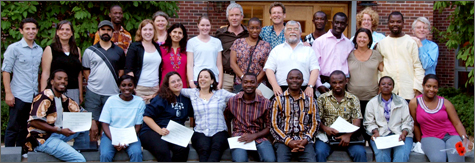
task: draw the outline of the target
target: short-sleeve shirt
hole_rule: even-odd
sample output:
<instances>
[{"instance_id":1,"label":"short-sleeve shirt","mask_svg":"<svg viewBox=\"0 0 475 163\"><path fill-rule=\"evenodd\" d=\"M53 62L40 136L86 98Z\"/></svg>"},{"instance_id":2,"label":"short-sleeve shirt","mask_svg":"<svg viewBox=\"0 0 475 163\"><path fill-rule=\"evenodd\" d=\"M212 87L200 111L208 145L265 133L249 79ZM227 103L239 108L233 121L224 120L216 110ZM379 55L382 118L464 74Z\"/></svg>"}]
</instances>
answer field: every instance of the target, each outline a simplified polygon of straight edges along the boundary
<instances>
[{"instance_id":1,"label":"short-sleeve shirt","mask_svg":"<svg viewBox=\"0 0 475 163\"><path fill-rule=\"evenodd\" d=\"M172 103L163 98L159 95L155 96L151 103L146 105L146 108L143 115L144 117L146 116L152 118L156 124L162 128L167 126L170 120L172 120L184 126L184 124L188 117L193 117L193 108L190 99L180 94L180 95L176 97L176 102ZM145 123L141 129L141 134L152 129Z\"/></svg>"},{"instance_id":2,"label":"short-sleeve shirt","mask_svg":"<svg viewBox=\"0 0 475 163\"><path fill-rule=\"evenodd\" d=\"M50 137L52 133L34 127L30 125L30 121L37 120L42 121L54 127L57 116L57 109L53 91L50 89L46 89L35 97L33 100L32 107L29 116L28 133L25 144L29 151L33 151L37 146L44 144L46 140ZM64 112L78 112L82 111L78 104L70 98L63 94L61 96L61 104Z\"/></svg>"},{"instance_id":3,"label":"short-sleeve shirt","mask_svg":"<svg viewBox=\"0 0 475 163\"><path fill-rule=\"evenodd\" d=\"M225 116L230 119L233 127L232 130L232 136L240 136L244 134L252 134L257 133L261 131L270 126L270 114L271 110L269 109L270 101L264 97L256 94L254 100L247 102L243 97L244 92L240 92L229 100L225 112ZM267 140L264 136L256 139L257 144Z\"/></svg>"},{"instance_id":4,"label":"short-sleeve shirt","mask_svg":"<svg viewBox=\"0 0 475 163\"><path fill-rule=\"evenodd\" d=\"M317 101L322 124L326 126L329 126L333 124L339 116L346 120L347 122L351 123L355 119L363 119L360 107L360 103L358 98L354 95L350 93L345 91L345 96L339 103L333 95L333 91L329 91L319 96Z\"/></svg>"},{"instance_id":5,"label":"short-sleeve shirt","mask_svg":"<svg viewBox=\"0 0 475 163\"><path fill-rule=\"evenodd\" d=\"M186 80L187 78L186 70L187 62L187 56L186 52L181 52L181 48L177 48L176 54L172 47L169 52L168 47L162 46L160 46L160 48L162 56L162 68L161 79L165 78L165 76L168 72L175 71L179 73L182 79L183 83L183 88L188 88L187 83L188 80ZM160 86L162 84L164 80L163 80L161 80Z\"/></svg>"},{"instance_id":6,"label":"short-sleeve shirt","mask_svg":"<svg viewBox=\"0 0 475 163\"><path fill-rule=\"evenodd\" d=\"M143 116L145 108L145 103L141 97L133 95L133 99L130 101L125 101L120 98L118 94L113 96L110 96L104 105L102 112L99 119L100 122L107 123L112 127L119 128L125 128L132 127L136 125L139 125L143 123Z\"/></svg>"},{"instance_id":7,"label":"short-sleeve shirt","mask_svg":"<svg viewBox=\"0 0 475 163\"><path fill-rule=\"evenodd\" d=\"M82 65L85 70L90 70L90 73L87 86L88 89L93 92L100 95L109 96L114 95L119 93L119 89L114 76L107 65L101 57L95 52L92 49L96 48L103 53L110 62L115 70L117 75L119 74L119 70L123 70L125 66L125 55L123 50L119 47L113 44L107 51L102 48L99 43L98 43L90 47L85 50L82 61Z\"/></svg>"},{"instance_id":8,"label":"short-sleeve shirt","mask_svg":"<svg viewBox=\"0 0 475 163\"><path fill-rule=\"evenodd\" d=\"M281 44L285 42L285 38L284 33L285 33L285 29L283 29L278 35L274 30L274 26L273 25L267 26L266 26L262 28L260 33L259 35L263 40L271 44L272 49L276 47L276 46ZM284 25L285 27L285 24Z\"/></svg>"},{"instance_id":9,"label":"short-sleeve shirt","mask_svg":"<svg viewBox=\"0 0 475 163\"><path fill-rule=\"evenodd\" d=\"M15 74L11 77L12 79L10 85L13 96L23 101L24 102L31 103L34 95L38 92L38 86L39 64L40 66L43 50L39 45L34 42L32 48L29 47L24 38L21 39L21 40L10 45L7 48L3 55L4 59L2 65L2 71Z\"/></svg>"},{"instance_id":10,"label":"short-sleeve shirt","mask_svg":"<svg viewBox=\"0 0 475 163\"><path fill-rule=\"evenodd\" d=\"M365 100L369 101L372 98L378 94L378 88L379 90L378 83L378 68L379 64L384 60L381 55L377 50L372 50L372 53L368 60L363 62L357 59L353 50L350 54L347 59L348 63L350 76L347 88L349 92L357 96L361 100Z\"/></svg>"},{"instance_id":11,"label":"short-sleeve shirt","mask_svg":"<svg viewBox=\"0 0 475 163\"><path fill-rule=\"evenodd\" d=\"M257 75L262 72L267 58L271 50L270 44L262 40L260 40L258 45L256 46L252 46L248 44L245 40L247 39L245 38L240 38L242 39L237 39L231 47L231 50L236 51L237 63L241 71L245 74L248 67L248 65L249 67L249 72L253 73ZM255 49L252 55L252 61L250 65L251 66L249 66L249 62L252 49L254 49L255 47ZM240 78L236 78L235 83L237 84L241 84L241 80Z\"/></svg>"},{"instance_id":12,"label":"short-sleeve shirt","mask_svg":"<svg viewBox=\"0 0 475 163\"><path fill-rule=\"evenodd\" d=\"M198 75L201 70L206 68L211 70L217 78L216 79L218 83L218 77L219 73L217 65L218 53L224 50L223 49L223 48L220 40L216 38L211 36L209 41L205 43L197 38L199 37L194 37L189 40L188 39L186 50L188 52L192 52L193 54L193 75L194 73L193 79L187 79L197 81Z\"/></svg>"},{"instance_id":13,"label":"short-sleeve shirt","mask_svg":"<svg viewBox=\"0 0 475 163\"><path fill-rule=\"evenodd\" d=\"M127 31L121 26L120 30L118 31L113 30L112 36L111 37L111 41L116 45L123 49L123 50L126 54L129 46L132 42L132 38L131 34ZM98 33L99 32L96 32L93 45L94 44L98 43L100 41L100 37Z\"/></svg>"},{"instance_id":14,"label":"short-sleeve shirt","mask_svg":"<svg viewBox=\"0 0 475 163\"><path fill-rule=\"evenodd\" d=\"M196 125L194 129L195 132L203 133L206 136L210 137L217 133L221 131L227 131L227 128L224 116L224 112L226 105L230 98L236 95L227 91L223 89L215 90L212 91L213 93L212 97L208 100L205 100L199 97L199 89L195 88L189 88L187 89L185 88L181 90L181 94L185 96L185 97L189 97L192 103L193 108L194 112L194 116Z\"/></svg>"}]
</instances>

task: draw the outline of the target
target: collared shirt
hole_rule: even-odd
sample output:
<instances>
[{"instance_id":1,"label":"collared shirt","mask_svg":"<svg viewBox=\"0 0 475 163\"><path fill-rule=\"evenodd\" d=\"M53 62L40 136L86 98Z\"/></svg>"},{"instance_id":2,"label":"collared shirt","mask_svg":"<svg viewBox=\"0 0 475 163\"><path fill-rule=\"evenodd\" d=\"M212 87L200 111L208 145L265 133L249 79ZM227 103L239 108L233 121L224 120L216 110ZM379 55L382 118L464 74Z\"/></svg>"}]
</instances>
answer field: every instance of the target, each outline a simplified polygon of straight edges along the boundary
<instances>
[{"instance_id":1,"label":"collared shirt","mask_svg":"<svg viewBox=\"0 0 475 163\"><path fill-rule=\"evenodd\" d=\"M244 92L240 92L235 96L228 101L226 109L224 113L228 120L231 120L233 128L232 131L232 136L240 136L244 134L244 133L251 134L257 133L270 126L270 108L269 110L270 101L264 97L256 94L254 99L251 101L247 101L243 99ZM264 136L256 139L257 144L267 140Z\"/></svg>"},{"instance_id":2,"label":"collared shirt","mask_svg":"<svg viewBox=\"0 0 475 163\"><path fill-rule=\"evenodd\" d=\"M222 57L223 71L229 72L233 72L233 71L230 65L230 59L231 47L235 41L236 39L248 37L249 35L247 28L241 24L242 29L244 30L242 32L236 35L235 33L231 32L228 31L229 25L226 27L221 28L216 31L215 37L219 39L221 41L223 49L222 53Z\"/></svg>"},{"instance_id":3,"label":"collared shirt","mask_svg":"<svg viewBox=\"0 0 475 163\"><path fill-rule=\"evenodd\" d=\"M374 50L376 48L374 48L378 42L386 37L384 34L379 33L375 31L372 34L372 39L373 39L370 49ZM355 45L353 43L354 36L353 37L352 36L350 40L352 43L354 47Z\"/></svg>"},{"instance_id":4,"label":"collared shirt","mask_svg":"<svg viewBox=\"0 0 475 163\"><path fill-rule=\"evenodd\" d=\"M321 64L320 75L326 76L330 76L331 73L336 70L340 70L344 72L348 76L349 72L348 71L348 64L347 60L348 56L353 49L354 48L350 40L342 34L340 39L337 39L332 33L330 29L327 33L321 36L314 41L312 47L315 52L317 60ZM319 76L317 80L316 87L323 85Z\"/></svg>"},{"instance_id":5,"label":"collared shirt","mask_svg":"<svg viewBox=\"0 0 475 163\"><path fill-rule=\"evenodd\" d=\"M320 121L316 100L307 96L300 90L300 96L298 99L294 99L290 94L288 89L283 94L278 97L274 98L271 104L272 109L271 116L271 133L275 139L274 143L275 142L283 143L287 145L292 140L300 140L307 139L308 143L313 143L313 138L318 128Z\"/></svg>"},{"instance_id":6,"label":"collared shirt","mask_svg":"<svg viewBox=\"0 0 475 163\"><path fill-rule=\"evenodd\" d=\"M46 89L35 97L33 101L28 122L29 122L28 127L28 133L25 144L29 151L33 151L37 146L44 144L46 140L50 137L52 133L34 127L30 125L30 121L37 120L42 121L52 126L55 126L55 122L58 118L57 114L55 98L53 91L50 89ZM61 104L64 112L81 112L86 110L80 108L78 104L70 98L63 94L61 96Z\"/></svg>"},{"instance_id":7,"label":"collared shirt","mask_svg":"<svg viewBox=\"0 0 475 163\"><path fill-rule=\"evenodd\" d=\"M317 101L318 103L319 114L321 117L321 121L323 125L328 126L332 125L338 117L341 117L350 123L355 119L363 119L362 114L360 108L360 102L358 98L354 95L346 91L345 90L345 95L339 103L333 95L333 91L329 91L319 96Z\"/></svg>"},{"instance_id":8,"label":"collared shirt","mask_svg":"<svg viewBox=\"0 0 475 163\"><path fill-rule=\"evenodd\" d=\"M186 97L190 98L193 108L194 116L196 125L193 130L196 132L202 133L206 136L210 137L217 133L221 131L227 131L227 128L223 112L224 112L226 105L230 98L236 95L227 91L223 89L215 90L211 91L214 93L210 99L205 100L199 97L199 89L195 88L185 88L181 90L181 94Z\"/></svg>"},{"instance_id":9,"label":"collared shirt","mask_svg":"<svg viewBox=\"0 0 475 163\"><path fill-rule=\"evenodd\" d=\"M419 49L418 47L419 53L419 58L423 68L425 71L425 75L432 74L436 74L436 68L438 60L439 52L438 45L435 43L426 39L422 40L421 41L422 45Z\"/></svg>"},{"instance_id":10,"label":"collared shirt","mask_svg":"<svg viewBox=\"0 0 475 163\"><path fill-rule=\"evenodd\" d=\"M35 41L31 49L23 37L21 40L10 45L9 45L4 53L4 58L2 68L2 70L11 74L14 74L10 83L11 91L14 97L19 99L27 103L31 103L33 100L33 96L38 93L38 84L39 64L40 66L43 50Z\"/></svg>"},{"instance_id":11,"label":"collared shirt","mask_svg":"<svg viewBox=\"0 0 475 163\"><path fill-rule=\"evenodd\" d=\"M122 25L119 31L113 30L112 36L111 37L111 41L116 45L123 49L126 55L129 46L132 42L132 37L130 33L123 28L123 26ZM94 42L94 44L98 43L100 41L100 37L98 33L99 32L96 32Z\"/></svg>"},{"instance_id":12,"label":"collared shirt","mask_svg":"<svg viewBox=\"0 0 475 163\"><path fill-rule=\"evenodd\" d=\"M245 74L248 67L250 67L248 71L257 75L262 72L267 59L271 50L270 44L262 40L260 40L258 45L252 46L248 44L245 40L246 40L246 38L242 38L236 40L231 48L231 50L235 51L236 53L236 60L237 64L242 72ZM241 84L241 79L238 77L236 77L235 82L237 84ZM251 62L250 58L252 54L252 60ZM253 53L251 54L252 49L254 49Z\"/></svg>"},{"instance_id":13,"label":"collared shirt","mask_svg":"<svg viewBox=\"0 0 475 163\"><path fill-rule=\"evenodd\" d=\"M262 39L263 40L271 44L272 49L276 47L276 46L281 44L285 42L286 42L285 39L284 32L285 34L285 27L277 36L277 34L274 30L274 26L273 25L267 26L266 26L262 28L260 33L259 35Z\"/></svg>"},{"instance_id":14,"label":"collared shirt","mask_svg":"<svg viewBox=\"0 0 475 163\"><path fill-rule=\"evenodd\" d=\"M305 38L304 41L304 42L308 42L312 47L312 45L315 40L314 36L313 38L313 33L308 34Z\"/></svg>"},{"instance_id":15,"label":"collared shirt","mask_svg":"<svg viewBox=\"0 0 475 163\"><path fill-rule=\"evenodd\" d=\"M270 53L267 61L264 67L264 70L269 69L275 72L277 83L281 86L288 86L286 79L289 71L293 69L299 69L303 74L303 78L304 80L302 84L304 86L308 84L310 76L310 72L316 69L320 69L319 63L312 48L308 47L309 46L304 46L302 42L299 42L297 46L293 49L287 42L282 43L284 44L279 45L272 49Z\"/></svg>"},{"instance_id":16,"label":"collared shirt","mask_svg":"<svg viewBox=\"0 0 475 163\"><path fill-rule=\"evenodd\" d=\"M389 36L380 41L377 46L377 49L383 57L384 68L380 76L389 76L393 78L396 84L394 86L393 93L397 94L402 97L406 99L413 99L415 94L414 90L419 90L417 91L422 92L422 81L424 77L424 70L420 61L417 43L407 34L403 36L395 38Z\"/></svg>"}]
</instances>

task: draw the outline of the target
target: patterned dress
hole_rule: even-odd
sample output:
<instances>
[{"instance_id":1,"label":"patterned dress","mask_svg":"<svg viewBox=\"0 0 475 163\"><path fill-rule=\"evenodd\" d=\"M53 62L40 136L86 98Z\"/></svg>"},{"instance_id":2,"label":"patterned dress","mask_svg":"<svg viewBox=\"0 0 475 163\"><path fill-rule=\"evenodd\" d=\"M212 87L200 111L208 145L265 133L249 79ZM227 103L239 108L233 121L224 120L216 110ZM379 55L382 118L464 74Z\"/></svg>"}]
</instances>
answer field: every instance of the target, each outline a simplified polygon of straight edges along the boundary
<instances>
[{"instance_id":1,"label":"patterned dress","mask_svg":"<svg viewBox=\"0 0 475 163\"><path fill-rule=\"evenodd\" d=\"M168 47L162 46L159 48L161 49L162 59L162 69L161 78L159 79L164 79L166 74L171 71L175 71L179 73L182 79L183 83L183 88L188 88L187 83L186 69L187 61L186 51L184 52L180 52L180 48L177 49L177 53L174 52L173 47L169 52ZM161 80L160 86L162 84L164 80Z\"/></svg>"},{"instance_id":2,"label":"patterned dress","mask_svg":"<svg viewBox=\"0 0 475 163\"><path fill-rule=\"evenodd\" d=\"M266 60L269 55L271 48L270 44L260 39L259 43L253 53L252 62L249 68L249 72L257 75L262 71L265 64ZM249 63L250 55L251 50L255 48L255 46L252 46L248 44L245 40L245 38L241 38L236 40L235 41L231 48L231 50L236 51L237 63L241 71L245 74ZM241 80L238 76L235 79L235 84L241 84Z\"/></svg>"}]
</instances>

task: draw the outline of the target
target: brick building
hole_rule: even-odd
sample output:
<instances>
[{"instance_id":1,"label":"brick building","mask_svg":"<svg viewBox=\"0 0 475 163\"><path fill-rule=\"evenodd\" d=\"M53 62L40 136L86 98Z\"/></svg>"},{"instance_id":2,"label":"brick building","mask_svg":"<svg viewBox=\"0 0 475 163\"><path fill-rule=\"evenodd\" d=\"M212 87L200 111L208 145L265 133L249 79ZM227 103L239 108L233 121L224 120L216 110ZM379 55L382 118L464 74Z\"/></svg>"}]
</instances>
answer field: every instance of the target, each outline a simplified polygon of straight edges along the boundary
<instances>
[{"instance_id":1,"label":"brick building","mask_svg":"<svg viewBox=\"0 0 475 163\"><path fill-rule=\"evenodd\" d=\"M286 20L297 20L302 24L303 36L313 31L314 27L311 20L313 13L320 10L326 12L329 17L329 22L334 13L339 12L344 12L349 16L350 24L344 34L349 38L356 31L355 14L368 6L379 13L380 19L379 26L377 31L388 35L387 20L389 13L393 11L399 11L404 15L405 23L403 30L406 34L412 34L411 29L412 22L419 17L423 16L427 18L431 21L433 27L441 31L446 30L449 23L447 19L451 12L450 10L446 10L441 13L437 11L433 10L434 1L380 1L364 2L360 1L356 2L314 1L281 1L287 7L287 15ZM269 9L270 1L265 1L261 2L257 1L250 2L246 1L180 1L178 5L180 10L177 18L171 18L170 23L183 23L186 27L190 37L195 36L199 33L197 27L197 20L200 16L205 14L209 16L211 20L212 27L211 31L216 31L220 26L227 25L226 14L226 8L229 3L237 3L242 5L244 10L244 25L252 17L258 17L263 21L263 25L270 25L269 14ZM456 60L456 51L447 49L444 42L439 42L435 36L431 33L427 38L433 41L439 45L439 55L437 69L436 68L437 75L441 80L441 87L451 87L462 88L467 78L468 71L472 68L466 70L464 66L460 61ZM326 29L330 29L332 23L328 23ZM468 89L474 90L473 86Z\"/></svg>"}]
</instances>

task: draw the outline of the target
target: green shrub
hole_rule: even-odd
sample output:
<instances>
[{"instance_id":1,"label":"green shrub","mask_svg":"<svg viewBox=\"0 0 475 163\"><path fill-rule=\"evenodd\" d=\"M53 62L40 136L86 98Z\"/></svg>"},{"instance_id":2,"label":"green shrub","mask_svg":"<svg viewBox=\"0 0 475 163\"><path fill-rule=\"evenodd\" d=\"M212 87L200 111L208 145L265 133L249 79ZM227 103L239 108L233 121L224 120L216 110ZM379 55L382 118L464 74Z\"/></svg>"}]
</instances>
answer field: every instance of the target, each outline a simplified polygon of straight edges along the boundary
<instances>
[{"instance_id":1,"label":"green shrub","mask_svg":"<svg viewBox=\"0 0 475 163\"><path fill-rule=\"evenodd\" d=\"M465 93L458 89L452 88L442 88L440 89L439 90L438 95L444 97L451 102L454 106L460 119L466 130L467 134L473 136L474 134L474 97Z\"/></svg>"},{"instance_id":2,"label":"green shrub","mask_svg":"<svg viewBox=\"0 0 475 163\"><path fill-rule=\"evenodd\" d=\"M5 134L5 130L6 130L9 118L9 106L4 102L6 101L1 101L1 124L2 122L1 131L1 137L3 138Z\"/></svg>"}]
</instances>

